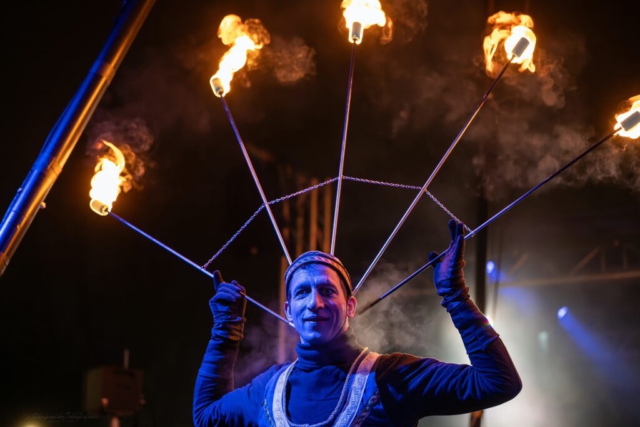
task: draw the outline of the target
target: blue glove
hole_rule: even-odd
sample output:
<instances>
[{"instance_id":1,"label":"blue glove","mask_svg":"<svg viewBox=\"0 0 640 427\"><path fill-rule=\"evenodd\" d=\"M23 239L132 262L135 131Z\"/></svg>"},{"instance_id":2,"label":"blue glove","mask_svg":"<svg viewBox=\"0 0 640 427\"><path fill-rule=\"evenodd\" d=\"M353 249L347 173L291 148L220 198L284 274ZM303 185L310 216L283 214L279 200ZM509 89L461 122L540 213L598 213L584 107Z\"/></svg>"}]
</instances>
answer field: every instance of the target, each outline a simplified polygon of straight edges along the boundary
<instances>
[{"instance_id":1,"label":"blue glove","mask_svg":"<svg viewBox=\"0 0 640 427\"><path fill-rule=\"evenodd\" d=\"M449 312L461 302L469 299L469 289L466 285L463 269L466 263L464 260L464 251L465 245L463 225L451 219L448 224L451 236L451 241L446 254L438 261L433 265L434 271L434 281L438 294L444 298L441 303ZM438 257L438 253L432 251L429 255L429 262Z\"/></svg>"},{"instance_id":2,"label":"blue glove","mask_svg":"<svg viewBox=\"0 0 640 427\"><path fill-rule=\"evenodd\" d=\"M214 286L216 293L209 303L214 319L214 324L212 333L221 337L236 341L240 341L244 336L243 332L245 320L244 316L246 307L247 300L244 296L246 292L244 288L235 281L228 283L223 281L220 271L216 270L213 275L214 282Z\"/></svg>"}]
</instances>

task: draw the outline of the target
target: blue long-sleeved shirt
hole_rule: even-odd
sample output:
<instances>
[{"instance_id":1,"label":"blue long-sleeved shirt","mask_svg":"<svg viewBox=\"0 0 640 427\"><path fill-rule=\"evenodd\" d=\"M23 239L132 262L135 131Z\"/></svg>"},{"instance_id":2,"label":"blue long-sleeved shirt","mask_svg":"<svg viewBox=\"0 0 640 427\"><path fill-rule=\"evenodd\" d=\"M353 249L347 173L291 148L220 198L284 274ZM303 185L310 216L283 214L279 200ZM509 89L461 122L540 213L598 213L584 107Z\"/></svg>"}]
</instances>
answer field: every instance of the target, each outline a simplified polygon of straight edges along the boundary
<instances>
[{"instance_id":1,"label":"blue long-sleeved shirt","mask_svg":"<svg viewBox=\"0 0 640 427\"><path fill-rule=\"evenodd\" d=\"M498 405L515 397L522 388L520 379L504 345L497 334L471 300L464 300L450 310L451 317L461 336L470 359L471 365L445 363L432 358L423 358L397 353L380 356L375 367L375 381L380 395L379 410L386 423L400 426L416 424L419 419L427 416L465 413ZM245 386L234 390L233 369L237 358L239 343L214 334L210 341L197 379L194 400L194 422L197 427L237 425L258 425L265 423L263 404L268 382L280 371L282 365L272 367ZM292 422L298 424L314 424L327 419L336 406L351 365L362 349L349 331L323 346L307 346L299 344L297 348L298 362L291 373L287 386L288 405L286 409Z\"/></svg>"}]
</instances>

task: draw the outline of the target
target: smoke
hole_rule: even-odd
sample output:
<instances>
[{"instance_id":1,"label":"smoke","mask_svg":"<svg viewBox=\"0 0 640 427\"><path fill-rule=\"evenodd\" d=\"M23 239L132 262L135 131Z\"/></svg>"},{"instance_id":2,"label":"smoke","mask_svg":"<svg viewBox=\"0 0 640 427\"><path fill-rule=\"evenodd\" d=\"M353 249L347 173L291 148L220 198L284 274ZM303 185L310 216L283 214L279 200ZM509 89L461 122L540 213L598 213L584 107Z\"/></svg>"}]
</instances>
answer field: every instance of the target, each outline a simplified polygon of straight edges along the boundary
<instances>
[{"instance_id":1,"label":"smoke","mask_svg":"<svg viewBox=\"0 0 640 427\"><path fill-rule=\"evenodd\" d=\"M295 358L295 348L298 336L294 329L281 323L270 315L260 312L260 320L248 322L245 327L245 337L242 343L242 355L239 359L235 374L236 387L251 381L254 377L273 365L277 363L280 327L284 332L283 338L284 361L292 362ZM270 303L269 307L274 307L280 304ZM280 313L282 310L274 310Z\"/></svg>"},{"instance_id":2,"label":"smoke","mask_svg":"<svg viewBox=\"0 0 640 427\"><path fill-rule=\"evenodd\" d=\"M87 131L88 137L88 142L86 153L93 159L105 154L105 145L101 142L105 140L113 144L122 151L125 159L125 168L121 175L124 179L122 186L122 191L127 192L132 188L143 189L143 178L147 169L155 165L147 156L154 143L154 138L145 121L139 118L130 119L114 118L105 118L92 121Z\"/></svg>"},{"instance_id":3,"label":"smoke","mask_svg":"<svg viewBox=\"0 0 640 427\"><path fill-rule=\"evenodd\" d=\"M426 0L392 0L384 3L383 9L393 21L393 39L397 42L405 44L411 42L416 36L425 31L427 24L428 4ZM391 40L391 35L387 34L381 41L383 44Z\"/></svg>"},{"instance_id":4,"label":"smoke","mask_svg":"<svg viewBox=\"0 0 640 427\"><path fill-rule=\"evenodd\" d=\"M434 313L425 309L424 301L428 292L424 289L416 290L415 282L412 286L408 286L360 317L356 317L352 323L352 327L361 344L369 347L374 351L386 353L397 351L408 352L424 355L428 353L427 342L434 342L435 328L430 327L435 319ZM369 277L358 296L359 303L361 307L383 294L414 271L408 266L395 266L390 263L381 262L376 269L377 273ZM420 339L416 339L416 330L420 331Z\"/></svg>"},{"instance_id":5,"label":"smoke","mask_svg":"<svg viewBox=\"0 0 640 427\"><path fill-rule=\"evenodd\" d=\"M264 48L260 60L261 65L271 74L275 77L278 82L284 85L291 85L296 83L306 77L312 77L316 75L315 50L307 45L301 37L293 37L290 41L279 36L273 36L271 45Z\"/></svg>"}]
</instances>

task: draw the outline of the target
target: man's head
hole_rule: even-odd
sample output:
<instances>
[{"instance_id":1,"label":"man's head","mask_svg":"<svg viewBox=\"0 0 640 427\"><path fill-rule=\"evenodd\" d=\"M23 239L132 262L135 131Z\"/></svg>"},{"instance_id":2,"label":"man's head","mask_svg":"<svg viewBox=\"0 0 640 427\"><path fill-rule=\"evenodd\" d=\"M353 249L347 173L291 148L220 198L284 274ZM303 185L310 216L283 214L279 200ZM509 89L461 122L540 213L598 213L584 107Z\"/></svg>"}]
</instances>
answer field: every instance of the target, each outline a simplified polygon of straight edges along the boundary
<instances>
[{"instance_id":1,"label":"man's head","mask_svg":"<svg viewBox=\"0 0 640 427\"><path fill-rule=\"evenodd\" d=\"M293 322L303 343L314 344L324 344L348 328L348 319L355 317L356 305L356 299L351 295L352 291L350 278L348 273L338 258L322 252L312 251L302 255L292 263L285 275L287 299L284 305L285 312L288 320Z\"/></svg>"}]
</instances>

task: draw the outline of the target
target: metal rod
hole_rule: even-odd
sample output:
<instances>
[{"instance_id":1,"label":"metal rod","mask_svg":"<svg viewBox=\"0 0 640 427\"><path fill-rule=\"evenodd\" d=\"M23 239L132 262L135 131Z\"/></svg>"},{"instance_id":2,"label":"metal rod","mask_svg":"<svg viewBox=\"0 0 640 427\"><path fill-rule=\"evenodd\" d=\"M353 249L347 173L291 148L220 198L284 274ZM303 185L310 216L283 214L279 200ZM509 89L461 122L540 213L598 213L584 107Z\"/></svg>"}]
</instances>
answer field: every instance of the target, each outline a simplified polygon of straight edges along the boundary
<instances>
[{"instance_id":1,"label":"metal rod","mask_svg":"<svg viewBox=\"0 0 640 427\"><path fill-rule=\"evenodd\" d=\"M335 251L338 221L341 196L346 149L347 137L350 111L352 95L353 80L354 76L355 56L356 43L354 42L352 45L349 75L345 113L342 137L341 153L339 169L338 180L334 212L330 253L333 255Z\"/></svg>"},{"instance_id":2,"label":"metal rod","mask_svg":"<svg viewBox=\"0 0 640 427\"><path fill-rule=\"evenodd\" d=\"M106 90L109 86L118 69L156 0L132 0L124 3L105 44L82 83L50 132L42 149L8 209L0 225L0 275L1 277L39 210L44 207L44 201L56 181Z\"/></svg>"},{"instance_id":3,"label":"metal rod","mask_svg":"<svg viewBox=\"0 0 640 427\"><path fill-rule=\"evenodd\" d=\"M406 220L430 185L435 177L442 167L458 143L485 103L493 89L501 78L515 57L516 56L512 56L492 83L482 98L465 124L452 143L415 198L378 253L354 289L353 293L356 294L362 286L364 282L368 277Z\"/></svg>"},{"instance_id":4,"label":"metal rod","mask_svg":"<svg viewBox=\"0 0 640 427\"><path fill-rule=\"evenodd\" d=\"M128 227L159 246L209 277L209 278L213 279L213 274L202 267L176 251L140 229L135 226L113 212L109 212L108 215L112 217ZM281 316L267 307L245 294L243 295L246 299L269 314L275 317L279 320L293 327L291 323Z\"/></svg>"},{"instance_id":5,"label":"metal rod","mask_svg":"<svg viewBox=\"0 0 640 427\"><path fill-rule=\"evenodd\" d=\"M530 195L540 188L605 142L623 129L619 129L610 133L592 145L572 160L556 171L508 205L464 237L465 241L475 236L481 231L487 227ZM360 314L364 313L373 307L431 266L443 257L449 251L447 250L440 254L434 259L424 265L371 303L364 307Z\"/></svg>"},{"instance_id":6,"label":"metal rod","mask_svg":"<svg viewBox=\"0 0 640 427\"><path fill-rule=\"evenodd\" d=\"M247 164L249 168L257 188L262 199L263 204L266 209L286 258L290 266L292 260L283 237L277 223L258 177L237 127L224 96L218 97L221 101L228 118L230 122Z\"/></svg>"}]
</instances>

